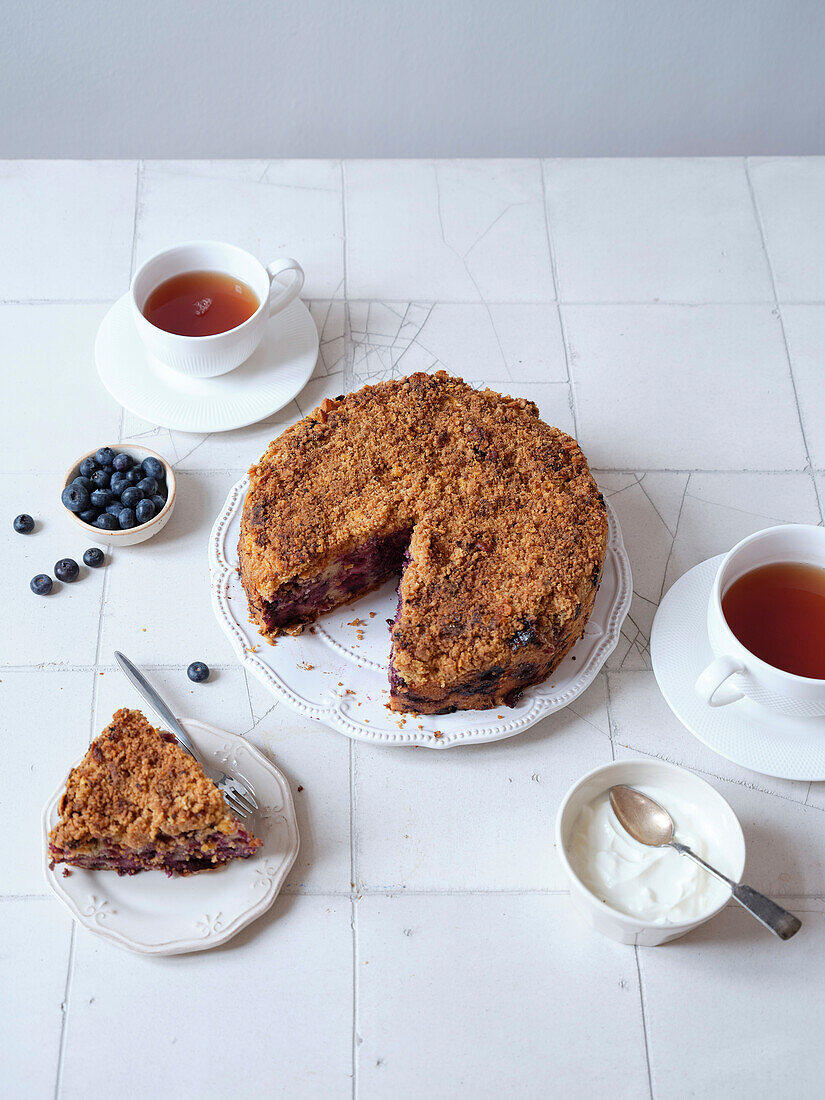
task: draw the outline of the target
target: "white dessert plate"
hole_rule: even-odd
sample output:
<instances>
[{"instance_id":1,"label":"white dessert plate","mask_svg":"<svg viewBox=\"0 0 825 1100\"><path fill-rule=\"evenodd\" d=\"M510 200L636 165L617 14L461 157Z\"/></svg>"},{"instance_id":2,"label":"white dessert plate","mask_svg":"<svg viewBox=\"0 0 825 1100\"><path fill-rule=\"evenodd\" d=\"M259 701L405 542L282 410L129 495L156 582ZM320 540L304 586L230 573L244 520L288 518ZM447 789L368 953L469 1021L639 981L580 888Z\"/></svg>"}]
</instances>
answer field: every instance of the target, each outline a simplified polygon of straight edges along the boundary
<instances>
[{"instance_id":1,"label":"white dessert plate","mask_svg":"<svg viewBox=\"0 0 825 1100\"><path fill-rule=\"evenodd\" d=\"M278 411L300 392L313 372L317 359L319 343L317 328L307 307L299 299L270 319L266 335L251 357L232 372L215 378L193 379L171 369L150 355L137 332L126 293L108 312L97 332L95 358L100 379L115 400L137 416L161 427L187 432L204 433L233 430L258 421Z\"/></svg>"},{"instance_id":2,"label":"white dessert plate","mask_svg":"<svg viewBox=\"0 0 825 1100\"><path fill-rule=\"evenodd\" d=\"M713 658L707 632L707 606L712 583L724 555L719 555L700 564L686 573L671 587L658 608L651 631L651 652L653 668L659 688L674 714L690 732L711 749L730 761L759 773L783 779L811 781L825 781L825 718L788 718L745 699L719 708L710 707L695 694L695 679Z\"/></svg>"},{"instance_id":3,"label":"white dessert plate","mask_svg":"<svg viewBox=\"0 0 825 1100\"><path fill-rule=\"evenodd\" d=\"M418 745L437 749L502 739L524 731L548 715L568 705L589 686L616 643L633 594L630 567L616 517L608 505L608 543L601 585L590 620L581 639L547 681L527 689L516 707L456 712L448 715L422 716L389 712L388 659L390 644L387 621L395 616L397 578L391 578L380 589L325 615L301 636L280 638L274 647L264 641L248 618L247 600L238 573L237 548L243 502L248 486L248 477L235 484L212 530L209 553L213 608L241 663L258 677L280 698L306 717L315 719L355 739L388 746Z\"/></svg>"},{"instance_id":4,"label":"white dessert plate","mask_svg":"<svg viewBox=\"0 0 825 1100\"><path fill-rule=\"evenodd\" d=\"M241 773L253 786L261 809L250 822L250 828L264 842L252 858L230 862L224 869L171 879L159 870L122 877L113 871L91 871L73 868L65 878L63 863L49 870L48 833L58 820L57 804L65 788L65 781L49 801L43 813L44 868L48 885L79 923L92 932L134 952L146 955L171 955L203 950L222 944L269 909L278 894L298 854L299 836L292 797L285 776L255 748L241 737L191 719L180 720L204 758Z\"/></svg>"}]
</instances>

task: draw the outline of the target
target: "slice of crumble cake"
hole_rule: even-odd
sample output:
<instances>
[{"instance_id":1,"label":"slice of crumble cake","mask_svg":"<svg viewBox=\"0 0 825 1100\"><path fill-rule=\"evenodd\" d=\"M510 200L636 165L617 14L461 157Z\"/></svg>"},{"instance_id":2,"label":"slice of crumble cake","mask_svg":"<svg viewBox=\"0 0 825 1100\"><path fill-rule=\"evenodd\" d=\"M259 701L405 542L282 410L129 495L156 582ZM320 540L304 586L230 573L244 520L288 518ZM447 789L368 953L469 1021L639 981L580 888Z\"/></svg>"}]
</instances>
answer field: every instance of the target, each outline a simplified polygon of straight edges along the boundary
<instances>
[{"instance_id":1,"label":"slice of crumble cake","mask_svg":"<svg viewBox=\"0 0 825 1100\"><path fill-rule=\"evenodd\" d=\"M124 876L155 868L183 875L216 868L236 858L249 858L262 843L230 814L222 794L194 759L178 745L173 735L154 728L138 710L120 709L110 723L90 747L82 762L71 771L59 807L59 820L49 836L50 867L60 863L87 869L112 869Z\"/></svg>"}]
</instances>

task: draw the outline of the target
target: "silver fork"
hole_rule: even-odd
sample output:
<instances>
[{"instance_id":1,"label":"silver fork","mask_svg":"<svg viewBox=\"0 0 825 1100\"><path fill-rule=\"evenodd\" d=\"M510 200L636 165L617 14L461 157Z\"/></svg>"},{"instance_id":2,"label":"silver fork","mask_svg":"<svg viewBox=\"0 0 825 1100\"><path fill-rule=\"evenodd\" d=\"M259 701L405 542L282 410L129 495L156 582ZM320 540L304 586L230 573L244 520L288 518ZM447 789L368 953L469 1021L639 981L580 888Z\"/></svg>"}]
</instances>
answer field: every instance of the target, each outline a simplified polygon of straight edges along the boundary
<instances>
[{"instance_id":1,"label":"silver fork","mask_svg":"<svg viewBox=\"0 0 825 1100\"><path fill-rule=\"evenodd\" d=\"M114 655L119 667L149 705L168 730L174 735L180 746L205 768L211 766L202 760L187 734L166 703L134 664L119 651L115 651ZM233 813L241 820L247 820L259 808L252 786L242 782L236 777L221 773L220 778L215 782Z\"/></svg>"}]
</instances>

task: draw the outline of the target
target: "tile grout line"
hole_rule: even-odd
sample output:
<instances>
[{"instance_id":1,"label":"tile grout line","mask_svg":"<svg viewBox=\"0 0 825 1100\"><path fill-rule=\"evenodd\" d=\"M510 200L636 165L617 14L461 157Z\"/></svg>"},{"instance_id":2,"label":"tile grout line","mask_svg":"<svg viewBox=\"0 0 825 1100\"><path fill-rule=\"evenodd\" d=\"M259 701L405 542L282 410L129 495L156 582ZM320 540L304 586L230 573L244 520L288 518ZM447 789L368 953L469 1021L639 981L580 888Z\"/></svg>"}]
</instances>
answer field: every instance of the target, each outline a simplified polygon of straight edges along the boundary
<instances>
[{"instance_id":1,"label":"tile grout line","mask_svg":"<svg viewBox=\"0 0 825 1100\"><path fill-rule=\"evenodd\" d=\"M76 923L72 922L69 953L62 1011L62 1017L54 1095L55 1100L60 1096L66 1048L67 1027L74 967L75 951ZM92 686L90 712L90 744L95 735L95 718L98 696L99 669L102 640L103 617L110 572L107 568L102 580L98 619L95 659L92 674ZM130 281L134 273L143 161L139 160L136 165L135 194L135 205L133 221L133 234L130 258ZM121 405L118 428L118 444L123 440L126 408ZM106 543L106 552L111 558L111 543Z\"/></svg>"},{"instance_id":2,"label":"tile grout line","mask_svg":"<svg viewBox=\"0 0 825 1100\"><path fill-rule=\"evenodd\" d=\"M608 729L611 752L611 757L615 762L615 748L613 724L612 711L612 698L609 675L609 670L604 669L604 677L606 696L606 707L608 723Z\"/></svg>"},{"instance_id":3,"label":"tile grout line","mask_svg":"<svg viewBox=\"0 0 825 1100\"><path fill-rule=\"evenodd\" d=\"M650 1100L653 1100L654 1094L652 1080L652 1071L650 1059L649 1038L648 1033L646 1015L647 1017L646 1009L638 945L634 944L634 953L636 965L639 990L641 1017L643 1033L648 1086Z\"/></svg>"},{"instance_id":4,"label":"tile grout line","mask_svg":"<svg viewBox=\"0 0 825 1100\"><path fill-rule=\"evenodd\" d=\"M779 324L786 356L787 367L795 401L800 431L806 458L806 469L810 477L820 517L820 523L825 522L825 514L819 492L803 418L784 319L782 307L778 298L776 280L762 217L749 169L749 157L744 159L744 170L754 214L770 276L774 300L773 304Z\"/></svg>"},{"instance_id":5,"label":"tile grout line","mask_svg":"<svg viewBox=\"0 0 825 1100\"><path fill-rule=\"evenodd\" d=\"M560 300L558 269L549 216L547 197L547 185L543 159L539 159L542 188L542 203L547 244L555 297L555 310L559 325L566 368L568 393L568 402L573 421L575 438L579 438L579 424L578 409L575 386L572 371L572 355L568 343L568 336Z\"/></svg>"},{"instance_id":6,"label":"tile grout line","mask_svg":"<svg viewBox=\"0 0 825 1100\"><path fill-rule=\"evenodd\" d=\"M73 975L76 935L76 923L73 919L70 935L69 955L63 1001L61 1007L61 1024L54 1092L54 1100L58 1100L62 1089L62 1079L64 1067L66 1048L66 1040L71 989Z\"/></svg>"}]
</instances>

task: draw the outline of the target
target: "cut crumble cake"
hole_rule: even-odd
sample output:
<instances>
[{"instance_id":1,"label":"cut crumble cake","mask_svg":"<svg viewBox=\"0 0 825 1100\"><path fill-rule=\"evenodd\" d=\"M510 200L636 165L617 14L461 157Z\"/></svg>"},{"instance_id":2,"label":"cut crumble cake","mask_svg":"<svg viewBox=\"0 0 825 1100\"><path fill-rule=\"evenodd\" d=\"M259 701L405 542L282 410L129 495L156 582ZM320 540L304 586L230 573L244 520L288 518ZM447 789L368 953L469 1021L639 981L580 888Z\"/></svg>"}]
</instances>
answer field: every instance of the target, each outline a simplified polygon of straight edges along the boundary
<instances>
[{"instance_id":1,"label":"cut crumble cake","mask_svg":"<svg viewBox=\"0 0 825 1100\"><path fill-rule=\"evenodd\" d=\"M592 611L606 549L607 521L604 503L576 440L541 421L534 403L475 389L441 371L368 386L323 405L279 436L251 471L239 542L240 571L252 618L267 641L299 630L323 613L370 590L400 571L398 611L391 625L390 704L392 710L435 713L513 705L526 686L545 680L580 636Z\"/></svg>"},{"instance_id":2,"label":"cut crumble cake","mask_svg":"<svg viewBox=\"0 0 825 1100\"><path fill-rule=\"evenodd\" d=\"M138 710L121 709L90 747L82 762L72 770L59 806L59 821L49 835L50 867L60 863L87 869L112 869L124 876L155 868L183 875L216 868L235 858L248 858L262 844L229 813L221 792L205 775L200 765L179 746L172 734L156 730Z\"/></svg>"}]
</instances>

